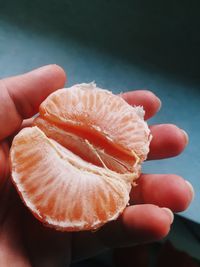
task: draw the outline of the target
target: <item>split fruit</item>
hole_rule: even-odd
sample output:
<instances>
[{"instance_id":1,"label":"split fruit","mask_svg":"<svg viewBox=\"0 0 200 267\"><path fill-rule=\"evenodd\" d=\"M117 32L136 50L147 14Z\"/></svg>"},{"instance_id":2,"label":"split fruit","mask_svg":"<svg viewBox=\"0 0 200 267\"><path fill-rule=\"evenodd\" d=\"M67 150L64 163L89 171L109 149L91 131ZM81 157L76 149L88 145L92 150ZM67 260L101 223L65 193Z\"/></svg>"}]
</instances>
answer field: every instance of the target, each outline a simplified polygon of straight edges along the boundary
<instances>
[{"instance_id":1,"label":"split fruit","mask_svg":"<svg viewBox=\"0 0 200 267\"><path fill-rule=\"evenodd\" d=\"M40 106L39 115L34 121L33 126L22 129L15 137L13 141L10 154L12 179L22 200L37 219L49 226L62 231L71 231L94 230L109 221L117 219L128 204L130 191L140 174L141 164L147 157L151 136L150 131L144 119L144 111L142 107L133 107L126 103L120 95L115 95L108 91L96 87L94 83L88 84L79 84L66 89L61 89L51 94Z\"/></svg>"}]
</instances>

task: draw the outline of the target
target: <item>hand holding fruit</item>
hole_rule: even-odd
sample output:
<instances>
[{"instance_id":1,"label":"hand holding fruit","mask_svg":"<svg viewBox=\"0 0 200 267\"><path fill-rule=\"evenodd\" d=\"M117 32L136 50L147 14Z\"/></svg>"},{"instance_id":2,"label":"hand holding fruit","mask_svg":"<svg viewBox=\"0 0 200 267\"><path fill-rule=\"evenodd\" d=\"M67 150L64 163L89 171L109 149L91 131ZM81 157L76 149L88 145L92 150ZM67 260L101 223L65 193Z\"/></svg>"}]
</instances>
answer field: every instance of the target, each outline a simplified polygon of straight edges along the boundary
<instances>
[{"instance_id":1,"label":"hand holding fruit","mask_svg":"<svg viewBox=\"0 0 200 267\"><path fill-rule=\"evenodd\" d=\"M30 124L30 122L24 120L32 117L38 110L39 106L46 98L49 94L58 89L64 87L65 79L65 75L62 69L54 65L50 65L20 76L4 79L0 81L0 87L1 91L0 100L0 119L1 123L0 136L1 143L0 150L0 195L1 199L0 206L0 265L5 266L43 266L57 266L58 264L69 264L71 260L75 260L84 257L88 257L107 247L118 246L122 244L127 244L152 241L162 238L168 233L173 218L169 210L161 208L166 207L175 212L185 210L193 198L193 192L190 185L181 177L174 175L162 175L142 174L138 181L138 186L130 193L130 202L135 205L127 207L123 213L117 221L111 222L98 231L93 233L89 232L78 232L74 234L62 233L43 227L24 207L18 197L10 182L9 149L11 142L12 136L16 134L21 128ZM147 159L155 159L168 157L177 155L182 151L187 143L187 138L184 132L176 126L167 124L169 125L155 125L150 127L153 138L150 147L150 152ZM145 118L146 120L155 114L159 108L160 102L154 94L148 91L141 91L126 92L122 97L131 105L142 105L146 113ZM156 190L157 194L153 194Z\"/></svg>"}]
</instances>

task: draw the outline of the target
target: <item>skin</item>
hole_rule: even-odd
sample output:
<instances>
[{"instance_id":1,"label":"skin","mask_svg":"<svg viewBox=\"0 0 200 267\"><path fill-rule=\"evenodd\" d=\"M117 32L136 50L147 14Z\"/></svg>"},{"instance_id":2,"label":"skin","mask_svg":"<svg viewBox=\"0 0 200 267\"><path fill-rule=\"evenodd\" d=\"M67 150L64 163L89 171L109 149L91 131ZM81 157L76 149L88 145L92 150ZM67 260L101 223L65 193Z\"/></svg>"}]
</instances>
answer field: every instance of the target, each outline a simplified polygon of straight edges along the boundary
<instances>
[{"instance_id":1,"label":"skin","mask_svg":"<svg viewBox=\"0 0 200 267\"><path fill-rule=\"evenodd\" d=\"M30 118L36 113L41 102L52 92L63 87L66 81L66 76L62 68L56 65L48 65L28 73L18 76L0 80L0 120L1 124L0 131L0 266L26 267L31 266L43 267L60 266L69 266L71 262L90 257L108 248L144 243L162 239L168 234L173 218L172 213L162 207L170 208L173 212L184 211L193 199L193 190L183 178L173 174L142 174L137 187L131 193L131 205L127 207L118 220L107 224L96 232L62 233L46 227L36 220L24 206L18 196L10 180L9 165L9 149L13 136L23 127L30 125ZM178 155L183 151L188 142L187 135L175 125L166 124L151 126L153 138L148 159L160 159ZM156 114L160 107L160 101L152 92L144 90L138 90L122 94L124 98L130 105L143 105L146 112L145 119L149 119Z\"/></svg>"}]
</instances>

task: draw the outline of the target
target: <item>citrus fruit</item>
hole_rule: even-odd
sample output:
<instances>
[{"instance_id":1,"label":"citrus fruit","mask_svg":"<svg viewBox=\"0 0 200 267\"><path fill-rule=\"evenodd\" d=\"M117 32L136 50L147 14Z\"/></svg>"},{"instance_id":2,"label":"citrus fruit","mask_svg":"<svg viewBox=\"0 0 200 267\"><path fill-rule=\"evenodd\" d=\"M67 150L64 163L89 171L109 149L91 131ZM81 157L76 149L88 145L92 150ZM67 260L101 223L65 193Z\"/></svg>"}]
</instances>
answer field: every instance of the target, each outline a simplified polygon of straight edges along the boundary
<instances>
[{"instance_id":1,"label":"citrus fruit","mask_svg":"<svg viewBox=\"0 0 200 267\"><path fill-rule=\"evenodd\" d=\"M23 128L15 137L12 144L10 155L11 163L12 179L23 201L33 214L37 218L45 224L56 229L64 231L76 231L96 229L107 222L118 218L129 202L129 194L132 186L140 174L141 164L147 157L151 136L147 123L143 120L144 112L142 107L133 107L127 104L121 96L115 95L108 91L96 87L94 83L81 84L59 90L53 93L40 105L38 117L34 120L33 127Z\"/></svg>"}]
</instances>

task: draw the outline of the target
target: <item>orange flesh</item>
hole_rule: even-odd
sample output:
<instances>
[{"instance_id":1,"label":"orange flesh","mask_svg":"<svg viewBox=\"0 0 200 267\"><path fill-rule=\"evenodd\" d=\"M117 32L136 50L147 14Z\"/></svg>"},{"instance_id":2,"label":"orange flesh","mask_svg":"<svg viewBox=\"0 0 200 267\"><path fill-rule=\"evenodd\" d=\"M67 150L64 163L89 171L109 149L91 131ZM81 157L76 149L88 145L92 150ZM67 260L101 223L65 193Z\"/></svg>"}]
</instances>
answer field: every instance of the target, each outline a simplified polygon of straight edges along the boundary
<instances>
[{"instance_id":1,"label":"orange flesh","mask_svg":"<svg viewBox=\"0 0 200 267\"><path fill-rule=\"evenodd\" d=\"M58 122L57 120L53 120L53 122L51 118L44 117L42 116L44 120L45 120L59 128L64 130L67 132L72 133L82 138L87 140L95 147L102 149L107 153L111 155L115 155L115 157L121 160L126 161L132 161L136 162L136 158L135 157L130 150L125 150L122 146L115 144L111 141L107 139L104 135L99 132L92 127L88 125L87 126L79 124L77 125L64 122Z\"/></svg>"},{"instance_id":2,"label":"orange flesh","mask_svg":"<svg viewBox=\"0 0 200 267\"><path fill-rule=\"evenodd\" d=\"M126 102L116 100L116 104L112 105L112 101L107 102L107 95L101 94L96 97L91 94L87 97L81 92L76 92L79 97L66 101L64 91L59 91L56 97L52 97L39 107L39 115L32 123L38 127L25 128L15 138L11 150L13 181L22 199L37 219L61 231L75 231L96 229L108 221L116 219L123 211L129 200L129 194L133 181L139 177L140 171L140 164L143 159L141 153L141 161L138 155L137 147L144 136L144 146L147 138L144 125L140 123L141 119L137 112L128 108L121 108ZM76 108L78 98L86 104ZM109 109L101 109L106 102ZM141 138L136 134L141 132ZM106 117L110 111L110 116ZM129 125L129 121L134 123ZM130 142L134 146L129 146ZM95 104L97 108L93 108Z\"/></svg>"},{"instance_id":3,"label":"orange flesh","mask_svg":"<svg viewBox=\"0 0 200 267\"><path fill-rule=\"evenodd\" d=\"M64 147L68 149L72 152L80 157L87 162L89 162L97 166L106 167L117 172L122 173L132 171L135 161L135 157L132 158L131 161L127 161L120 160L113 156L108 154L103 150L97 147L95 149L89 142L87 143L82 137L75 135L77 134L70 133L50 123L39 116L35 119L33 124L41 129L45 133L47 137L53 139Z\"/></svg>"}]
</instances>

